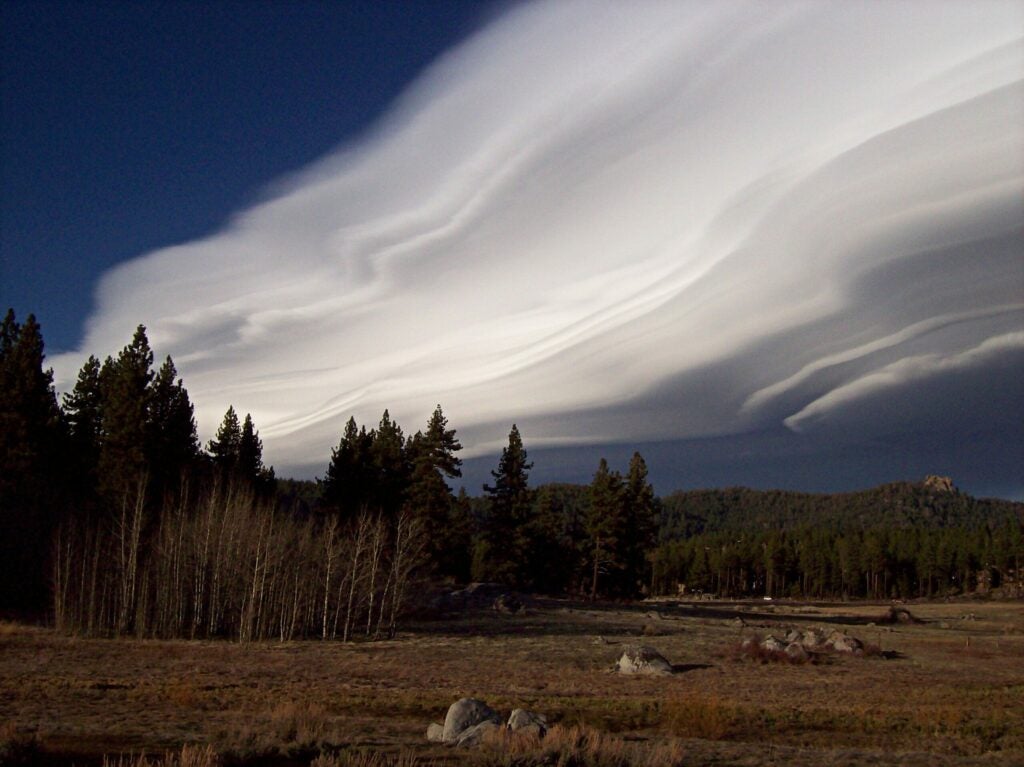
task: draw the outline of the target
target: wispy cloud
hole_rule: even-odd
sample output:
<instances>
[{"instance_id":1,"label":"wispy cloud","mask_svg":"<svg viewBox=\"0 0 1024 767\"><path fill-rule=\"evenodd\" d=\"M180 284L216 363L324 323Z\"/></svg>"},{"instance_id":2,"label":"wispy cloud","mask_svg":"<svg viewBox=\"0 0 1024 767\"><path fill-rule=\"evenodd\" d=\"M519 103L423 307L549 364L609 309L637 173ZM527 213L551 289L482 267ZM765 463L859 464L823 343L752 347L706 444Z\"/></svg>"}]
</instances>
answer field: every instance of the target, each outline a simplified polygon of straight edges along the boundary
<instances>
[{"instance_id":1,"label":"wispy cloud","mask_svg":"<svg viewBox=\"0 0 1024 767\"><path fill-rule=\"evenodd\" d=\"M173 354L195 403L203 430L212 431L229 403L255 416L270 460L282 467L323 463L349 414L373 422L386 406L406 426L416 427L440 401L472 454L492 450L515 418L538 445L728 434L773 422L805 427L868 386L911 386L922 368L932 375L1022 330L1024 177L1024 13L1020 3L590 3L559 0L513 9L430 69L368 138L284 182L214 237L145 255L104 276L82 351L113 353L143 321L158 352ZM71 382L82 355L56 358L59 379Z\"/></svg>"}]
</instances>

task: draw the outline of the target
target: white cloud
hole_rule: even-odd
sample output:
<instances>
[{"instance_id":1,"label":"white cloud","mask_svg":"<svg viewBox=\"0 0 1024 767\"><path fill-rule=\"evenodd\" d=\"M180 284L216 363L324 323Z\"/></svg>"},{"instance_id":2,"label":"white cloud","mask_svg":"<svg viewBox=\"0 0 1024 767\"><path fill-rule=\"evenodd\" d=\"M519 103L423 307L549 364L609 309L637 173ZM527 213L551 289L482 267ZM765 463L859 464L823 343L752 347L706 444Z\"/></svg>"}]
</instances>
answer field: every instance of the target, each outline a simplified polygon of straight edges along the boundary
<instances>
[{"instance_id":1,"label":"white cloud","mask_svg":"<svg viewBox=\"0 0 1024 767\"><path fill-rule=\"evenodd\" d=\"M992 360L1001 358L1008 352L1024 349L1024 332L1014 332L987 339L977 346L956 353L919 355L903 358L836 388L810 403L798 412L785 419L786 426L799 432L818 419L858 401L887 390L905 387L914 383L946 373L959 371L982 365Z\"/></svg>"},{"instance_id":2,"label":"white cloud","mask_svg":"<svg viewBox=\"0 0 1024 767\"><path fill-rule=\"evenodd\" d=\"M400 101L376 133L276 187L274 196L240 215L213 238L158 251L122 265L103 277L82 352L113 353L145 322L157 353L173 355L195 403L202 430L213 431L228 404L255 416L270 461L285 467L325 461L349 414L372 424L386 406L406 428L417 428L440 401L471 454L490 450L516 419L538 445L726 433L766 418L781 418L772 401L784 394L809 407L879 367L902 359L937 359L1022 326L1017 305L1024 280L1018 241L1024 183L1024 110L1024 11L1019 3L596 3L555 1L514 9L437 63ZM685 387L652 405L643 398L681 378L730 364L742 372L725 392L693 394ZM72 382L83 355L73 353L53 360L61 382ZM878 278L912 263L924 270L912 281ZM611 411L655 410L632 424ZM983 268L964 271L979 247L988 253Z\"/></svg>"}]
</instances>

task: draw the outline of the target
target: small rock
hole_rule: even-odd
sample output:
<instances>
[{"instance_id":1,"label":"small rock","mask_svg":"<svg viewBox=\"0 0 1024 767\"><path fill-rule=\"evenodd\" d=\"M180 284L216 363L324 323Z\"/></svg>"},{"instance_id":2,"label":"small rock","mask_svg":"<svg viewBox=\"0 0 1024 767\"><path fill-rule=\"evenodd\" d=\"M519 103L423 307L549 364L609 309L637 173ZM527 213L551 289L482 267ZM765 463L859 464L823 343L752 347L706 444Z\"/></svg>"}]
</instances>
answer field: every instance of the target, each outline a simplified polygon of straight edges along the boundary
<instances>
[{"instance_id":1,"label":"small rock","mask_svg":"<svg viewBox=\"0 0 1024 767\"><path fill-rule=\"evenodd\" d=\"M784 651L786 645L774 636L770 635L761 642L761 648L770 651Z\"/></svg>"},{"instance_id":2,"label":"small rock","mask_svg":"<svg viewBox=\"0 0 1024 767\"><path fill-rule=\"evenodd\" d=\"M432 723L428 726L426 736L428 741L433 742L443 742L443 735L444 729L443 724L436 723Z\"/></svg>"}]
</instances>

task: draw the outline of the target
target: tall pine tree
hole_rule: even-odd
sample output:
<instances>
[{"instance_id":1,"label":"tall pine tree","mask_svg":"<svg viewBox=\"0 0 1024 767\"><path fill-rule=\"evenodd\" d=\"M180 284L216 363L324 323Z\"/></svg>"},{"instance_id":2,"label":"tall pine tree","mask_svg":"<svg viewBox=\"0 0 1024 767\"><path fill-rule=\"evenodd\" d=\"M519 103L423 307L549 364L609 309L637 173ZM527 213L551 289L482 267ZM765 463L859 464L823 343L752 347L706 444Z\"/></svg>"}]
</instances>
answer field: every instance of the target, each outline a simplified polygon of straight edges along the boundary
<instances>
[{"instance_id":1,"label":"tall pine tree","mask_svg":"<svg viewBox=\"0 0 1024 767\"><path fill-rule=\"evenodd\" d=\"M532 514L532 494L528 484L528 473L532 466L527 457L518 428L513 424L508 440L508 445L503 450L497 470L491 472L494 485L483 485L488 497L488 510L474 556L474 578L478 580L491 580L519 587L525 583L525 563L528 557L528 529Z\"/></svg>"},{"instance_id":2,"label":"tall pine tree","mask_svg":"<svg viewBox=\"0 0 1024 767\"><path fill-rule=\"evenodd\" d=\"M32 314L20 325L13 310L8 311L0 328L0 606L23 610L37 607L45 601L49 542L56 519L64 468L58 464L61 453L62 425L52 382L52 371L42 368L45 357L41 328Z\"/></svg>"},{"instance_id":3,"label":"tall pine tree","mask_svg":"<svg viewBox=\"0 0 1024 767\"><path fill-rule=\"evenodd\" d=\"M99 484L102 495L109 505L117 506L137 493L144 492L147 475L147 449L150 385L153 375L151 368L153 358L144 327L139 325L130 344L123 348L116 360L108 357L100 372L100 386L102 394L101 442L98 463Z\"/></svg>"},{"instance_id":4,"label":"tall pine tree","mask_svg":"<svg viewBox=\"0 0 1024 767\"><path fill-rule=\"evenodd\" d=\"M154 493L158 499L168 494L177 497L196 465L199 455L199 445L193 406L170 356L168 356L153 380L151 387L148 420L147 451Z\"/></svg>"},{"instance_id":5,"label":"tall pine tree","mask_svg":"<svg viewBox=\"0 0 1024 767\"><path fill-rule=\"evenodd\" d=\"M618 472L610 471L607 461L602 458L590 486L590 504L585 524L589 542L591 579L590 590L591 599L596 598L605 579L615 583L623 565L621 548L625 529L623 502L624 492L622 479Z\"/></svg>"},{"instance_id":6,"label":"tall pine tree","mask_svg":"<svg viewBox=\"0 0 1024 767\"><path fill-rule=\"evenodd\" d=\"M463 518L464 507L456 508L451 489L445 480L461 477L461 460L455 455L462 447L456 436L456 431L450 428L439 404L431 416L425 432L419 432L410 440L407 450L410 457L411 475L408 493L408 502L413 512L423 523L427 536L429 556L441 574L462 580L467 576L468 542L465 535L468 520Z\"/></svg>"}]
</instances>

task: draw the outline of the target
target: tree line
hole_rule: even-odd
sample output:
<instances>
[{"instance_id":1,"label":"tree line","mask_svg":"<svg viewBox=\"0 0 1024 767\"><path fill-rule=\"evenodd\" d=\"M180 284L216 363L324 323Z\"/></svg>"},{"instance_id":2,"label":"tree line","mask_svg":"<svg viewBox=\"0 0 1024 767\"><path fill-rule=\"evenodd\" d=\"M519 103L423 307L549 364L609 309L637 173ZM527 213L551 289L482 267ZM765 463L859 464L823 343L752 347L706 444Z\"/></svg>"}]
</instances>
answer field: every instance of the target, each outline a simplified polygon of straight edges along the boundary
<instances>
[{"instance_id":1,"label":"tree line","mask_svg":"<svg viewBox=\"0 0 1024 767\"><path fill-rule=\"evenodd\" d=\"M31 315L21 324L9 310L0 335L0 609L48 615L61 629L84 633L253 639L312 637L349 639L392 635L422 581L494 581L532 592L620 598L698 590L728 596L874 597L922 596L969 591L1019 579L1024 504L977 500L950 489L898 483L858 493L827 496L734 489L654 495L644 458L636 452L622 474L601 460L589 485L530 485L531 462L514 423L496 467L478 497L451 487L462 476L459 438L438 405L423 429L408 435L386 410L372 428L348 419L320 481L281 480L263 463L261 439L252 418L229 407L212 441L200 446L192 403L170 356L157 369L143 325L117 356L85 361L73 388L58 401L38 324Z\"/></svg>"}]
</instances>

